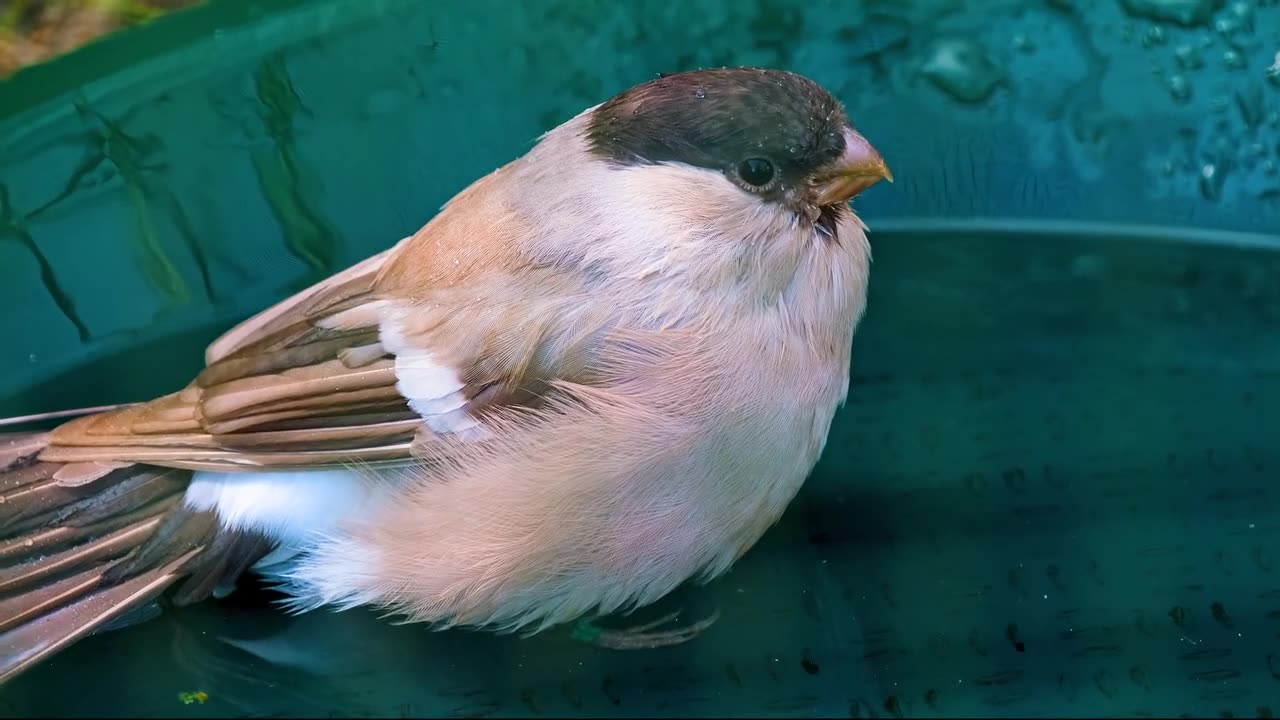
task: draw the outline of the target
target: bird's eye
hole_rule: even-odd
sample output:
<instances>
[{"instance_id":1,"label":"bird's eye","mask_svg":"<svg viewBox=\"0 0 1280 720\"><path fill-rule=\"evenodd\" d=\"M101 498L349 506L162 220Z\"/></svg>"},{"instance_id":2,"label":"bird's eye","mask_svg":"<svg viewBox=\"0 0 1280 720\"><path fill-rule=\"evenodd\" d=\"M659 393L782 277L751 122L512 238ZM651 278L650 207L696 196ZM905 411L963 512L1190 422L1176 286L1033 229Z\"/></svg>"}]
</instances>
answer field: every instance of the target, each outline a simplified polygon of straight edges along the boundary
<instances>
[{"instance_id":1,"label":"bird's eye","mask_svg":"<svg viewBox=\"0 0 1280 720\"><path fill-rule=\"evenodd\" d=\"M741 162L738 168L738 174L742 181L757 188L761 188L768 185L775 176L775 168L773 163L766 159L760 158L750 158Z\"/></svg>"}]
</instances>

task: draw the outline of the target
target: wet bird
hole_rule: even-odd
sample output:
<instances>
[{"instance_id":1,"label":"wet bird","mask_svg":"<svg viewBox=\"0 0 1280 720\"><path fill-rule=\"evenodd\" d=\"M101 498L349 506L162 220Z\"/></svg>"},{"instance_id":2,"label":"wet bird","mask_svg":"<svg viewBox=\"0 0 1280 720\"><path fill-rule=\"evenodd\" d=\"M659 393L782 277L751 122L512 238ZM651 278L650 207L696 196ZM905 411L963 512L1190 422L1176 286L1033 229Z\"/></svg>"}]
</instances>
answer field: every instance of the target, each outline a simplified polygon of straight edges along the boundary
<instances>
[{"instance_id":1,"label":"wet bird","mask_svg":"<svg viewBox=\"0 0 1280 720\"><path fill-rule=\"evenodd\" d=\"M292 610L367 606L435 626L530 632L651 604L688 581L706 581L725 573L781 515L822 453L833 416L847 395L852 336L864 312L870 257L868 239L848 200L891 174L880 154L854 129L839 101L812 80L776 69L730 68L670 74L633 87L549 130L528 153L469 185L414 235L237 325L207 348L205 369L184 389L144 403L76 418L46 433L7 435L0 444L0 679L8 679L94 630L144 616L157 599L180 606L233 592L241 575L256 573L282 590ZM588 633L594 641L617 648L687 641L706 626Z\"/></svg>"}]
</instances>

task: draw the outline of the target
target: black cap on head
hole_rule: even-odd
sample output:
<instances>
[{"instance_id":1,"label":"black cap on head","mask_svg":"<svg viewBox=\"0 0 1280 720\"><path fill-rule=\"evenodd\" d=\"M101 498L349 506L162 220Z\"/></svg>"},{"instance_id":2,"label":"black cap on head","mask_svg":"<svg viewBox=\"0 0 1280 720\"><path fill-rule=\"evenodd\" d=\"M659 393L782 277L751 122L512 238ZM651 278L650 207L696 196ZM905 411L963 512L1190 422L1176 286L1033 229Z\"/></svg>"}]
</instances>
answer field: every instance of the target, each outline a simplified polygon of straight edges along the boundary
<instances>
[{"instance_id":1,"label":"black cap on head","mask_svg":"<svg viewBox=\"0 0 1280 720\"><path fill-rule=\"evenodd\" d=\"M749 190L768 196L777 196L792 188L813 172L837 159L844 149L847 118L839 102L817 83L794 73L770 69L728 68L693 71L663 76L630 89L606 101L593 112L587 132L593 152L621 164L677 162L724 172ZM767 184L754 183L770 170L761 160L774 165Z\"/></svg>"}]
</instances>

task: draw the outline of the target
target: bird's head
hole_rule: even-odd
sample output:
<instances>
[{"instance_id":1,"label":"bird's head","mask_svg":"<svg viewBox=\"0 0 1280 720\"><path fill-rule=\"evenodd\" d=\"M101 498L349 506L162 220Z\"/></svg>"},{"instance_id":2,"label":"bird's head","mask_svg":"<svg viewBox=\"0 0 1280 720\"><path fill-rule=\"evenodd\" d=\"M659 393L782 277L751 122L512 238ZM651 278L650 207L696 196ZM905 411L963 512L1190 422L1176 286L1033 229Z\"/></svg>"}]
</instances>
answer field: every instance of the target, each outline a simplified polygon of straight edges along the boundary
<instances>
[{"instance_id":1,"label":"bird's head","mask_svg":"<svg viewBox=\"0 0 1280 720\"><path fill-rule=\"evenodd\" d=\"M722 177L751 199L780 206L826 230L851 198L882 179L893 179L881 155L851 125L840 103L817 83L794 73L770 69L733 68L706 70L667 75L629 89L592 110L587 130L590 147L598 156L620 166L675 165L704 170Z\"/></svg>"},{"instance_id":2,"label":"bird's head","mask_svg":"<svg viewBox=\"0 0 1280 720\"><path fill-rule=\"evenodd\" d=\"M847 201L891 173L878 151L854 129L840 103L817 83L791 72L751 68L724 68L667 75L633 87L585 111L550 132L504 175L504 186L519 189L513 202L529 227L542 228L531 252L542 264L583 266L600 278L651 278L690 290L711 292L728 304L735 293L753 303L794 292L799 273L862 275L867 258L863 229ZM851 266L850 272L820 266L837 262Z\"/></svg>"}]
</instances>

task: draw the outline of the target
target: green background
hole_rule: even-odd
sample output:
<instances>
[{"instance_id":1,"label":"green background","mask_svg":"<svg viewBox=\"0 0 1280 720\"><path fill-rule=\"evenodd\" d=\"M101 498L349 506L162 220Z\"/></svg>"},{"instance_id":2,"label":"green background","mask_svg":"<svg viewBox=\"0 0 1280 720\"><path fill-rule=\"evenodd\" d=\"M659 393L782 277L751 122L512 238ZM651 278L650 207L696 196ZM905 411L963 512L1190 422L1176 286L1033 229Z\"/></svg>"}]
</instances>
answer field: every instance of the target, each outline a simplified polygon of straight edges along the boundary
<instances>
[{"instance_id":1,"label":"green background","mask_svg":"<svg viewBox=\"0 0 1280 720\"><path fill-rule=\"evenodd\" d=\"M645 615L685 607L690 620L720 607L722 619L698 642L657 652L609 653L575 645L563 632L527 639L394 626L364 612L290 617L237 598L167 614L149 624L93 638L0 691L0 715L616 715L941 716L1268 715L1280 710L1280 516L1274 479L1280 394L1280 80L1267 77L1280 34L1278 2L1033 1L697 2L216 1L119 34L0 84L0 416L143 398L181 386L200 365L203 344L236 320L417 230L447 198L580 110L659 72L725 63L796 69L829 86L892 166L898 182L876 186L854 203L870 228L875 257L868 317L857 335L849 405L839 416L822 463L783 520L725 579L672 597ZM179 692L207 691L206 704L182 705Z\"/></svg>"}]
</instances>

